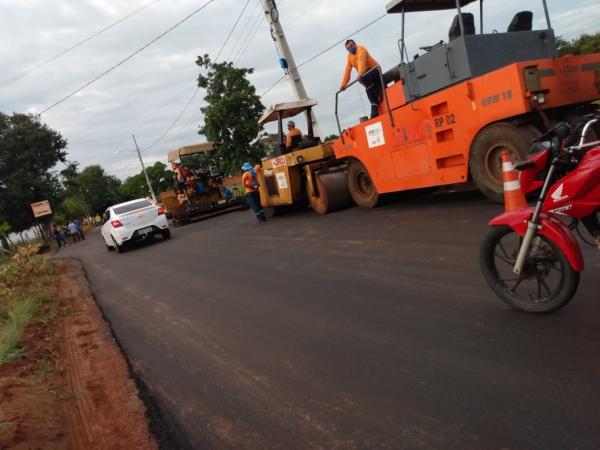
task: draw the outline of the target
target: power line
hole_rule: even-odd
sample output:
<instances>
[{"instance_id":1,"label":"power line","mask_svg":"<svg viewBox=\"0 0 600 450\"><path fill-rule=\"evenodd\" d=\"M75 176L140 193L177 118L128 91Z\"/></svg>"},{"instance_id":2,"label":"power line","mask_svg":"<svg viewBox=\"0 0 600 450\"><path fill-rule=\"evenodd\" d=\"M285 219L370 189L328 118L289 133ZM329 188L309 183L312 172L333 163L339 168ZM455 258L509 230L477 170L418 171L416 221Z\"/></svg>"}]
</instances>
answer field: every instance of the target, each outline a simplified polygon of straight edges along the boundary
<instances>
[{"instance_id":1,"label":"power line","mask_svg":"<svg viewBox=\"0 0 600 450\"><path fill-rule=\"evenodd\" d=\"M0 88L12 83L24 77L30 73L55 60L80 46L103 33L109 30L119 24L161 1L162 0L156 0L143 6L106 27L96 32L84 39L52 56L13 76L0 82Z\"/></svg>"},{"instance_id":2,"label":"power line","mask_svg":"<svg viewBox=\"0 0 600 450\"><path fill-rule=\"evenodd\" d=\"M248 17L243 26L234 43L231 48L230 52L228 54L228 60L232 61L232 56L237 53L239 49L242 44L241 39L248 27L250 23L255 16L255 14L258 9L257 7L261 5L260 0L256 0L255 3L254 8L248 15Z\"/></svg>"},{"instance_id":3,"label":"power line","mask_svg":"<svg viewBox=\"0 0 600 450\"><path fill-rule=\"evenodd\" d=\"M153 147L161 141L173 128L181 118L188 108L199 91L200 87L197 87L185 106L178 115L175 119L170 125L153 143L148 146L144 148L144 151L148 150Z\"/></svg>"},{"instance_id":4,"label":"power line","mask_svg":"<svg viewBox=\"0 0 600 450\"><path fill-rule=\"evenodd\" d=\"M237 18L224 43L217 55L215 59L215 63L219 58L222 52L230 38L232 34L235 29L248 5L250 0L246 0L246 2L241 12Z\"/></svg>"},{"instance_id":5,"label":"power line","mask_svg":"<svg viewBox=\"0 0 600 450\"><path fill-rule=\"evenodd\" d=\"M43 114L57 106L92 84L123 64L141 52L189 19L216 0L208 0L207 2L187 16L185 17L136 51L91 80L54 103L40 112L39 115Z\"/></svg>"},{"instance_id":6,"label":"power line","mask_svg":"<svg viewBox=\"0 0 600 450\"><path fill-rule=\"evenodd\" d=\"M300 64L295 67L299 68L321 56L349 38L367 28L380 20L388 14L382 14L382 15L363 26L349 34L323 50L314 55ZM285 78L285 76L283 76L274 83L264 92L260 96L262 97L272 90L275 86Z\"/></svg>"},{"instance_id":7,"label":"power line","mask_svg":"<svg viewBox=\"0 0 600 450\"><path fill-rule=\"evenodd\" d=\"M240 52L237 54L235 63L236 65L240 62L241 58L247 53L245 53L247 49L253 40L256 34L260 27L260 23L262 15L260 14L259 14L251 29L252 30L249 35L249 39L247 39L246 43L241 48Z\"/></svg>"},{"instance_id":8,"label":"power line","mask_svg":"<svg viewBox=\"0 0 600 450\"><path fill-rule=\"evenodd\" d=\"M170 125L153 143L148 146L143 149L148 150L160 142L173 128L178 122L186 111L201 88L198 85L190 98L184 107L175 119ZM219 57L226 45L236 27L240 20L244 12L247 7L250 0L247 0L242 10L238 16L233 26L228 34L215 59L214 63L216 63Z\"/></svg>"}]
</instances>

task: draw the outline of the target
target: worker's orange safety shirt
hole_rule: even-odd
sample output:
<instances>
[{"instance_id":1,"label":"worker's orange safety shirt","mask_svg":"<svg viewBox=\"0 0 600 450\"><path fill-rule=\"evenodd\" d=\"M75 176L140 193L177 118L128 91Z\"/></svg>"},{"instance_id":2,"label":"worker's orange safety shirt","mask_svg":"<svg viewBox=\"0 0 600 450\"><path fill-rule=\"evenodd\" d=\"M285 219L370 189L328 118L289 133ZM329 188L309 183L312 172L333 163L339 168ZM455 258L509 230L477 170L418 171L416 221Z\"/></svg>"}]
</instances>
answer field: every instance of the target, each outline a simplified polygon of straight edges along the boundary
<instances>
[{"instance_id":1,"label":"worker's orange safety shirt","mask_svg":"<svg viewBox=\"0 0 600 450\"><path fill-rule=\"evenodd\" d=\"M359 76L363 75L369 69L379 66L378 62L372 58L366 48L360 45L356 45L357 50L355 54L348 52L346 65L343 80L339 90L344 88L348 83L350 79L352 68L356 69Z\"/></svg>"},{"instance_id":2,"label":"worker's orange safety shirt","mask_svg":"<svg viewBox=\"0 0 600 450\"><path fill-rule=\"evenodd\" d=\"M296 129L295 127L288 131L288 132L286 136L286 146L287 148L291 148L292 144L292 137L295 136L300 136L302 135L301 131L297 128Z\"/></svg>"},{"instance_id":3,"label":"worker's orange safety shirt","mask_svg":"<svg viewBox=\"0 0 600 450\"><path fill-rule=\"evenodd\" d=\"M256 191L256 189L252 189L249 187L252 177L251 173L249 171L245 171L242 177L242 182L246 193L252 192Z\"/></svg>"}]
</instances>

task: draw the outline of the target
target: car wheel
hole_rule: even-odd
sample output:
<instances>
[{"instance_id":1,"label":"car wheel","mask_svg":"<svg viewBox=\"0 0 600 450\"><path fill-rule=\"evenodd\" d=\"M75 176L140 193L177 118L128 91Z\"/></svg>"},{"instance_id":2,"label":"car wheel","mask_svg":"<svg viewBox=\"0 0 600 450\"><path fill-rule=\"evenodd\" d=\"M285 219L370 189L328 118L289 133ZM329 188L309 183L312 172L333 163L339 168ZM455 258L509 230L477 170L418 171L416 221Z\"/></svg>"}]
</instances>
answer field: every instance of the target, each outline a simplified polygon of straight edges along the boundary
<instances>
[{"instance_id":1,"label":"car wheel","mask_svg":"<svg viewBox=\"0 0 600 450\"><path fill-rule=\"evenodd\" d=\"M113 236L113 242L115 251L118 253L122 253L123 251L123 246L119 246Z\"/></svg>"},{"instance_id":2,"label":"car wheel","mask_svg":"<svg viewBox=\"0 0 600 450\"><path fill-rule=\"evenodd\" d=\"M167 229L162 232L163 239L168 240L166 239L170 239L171 235L170 230Z\"/></svg>"},{"instance_id":3,"label":"car wheel","mask_svg":"<svg viewBox=\"0 0 600 450\"><path fill-rule=\"evenodd\" d=\"M108 252L109 251L113 251L114 249L114 248L105 242L105 244Z\"/></svg>"}]
</instances>

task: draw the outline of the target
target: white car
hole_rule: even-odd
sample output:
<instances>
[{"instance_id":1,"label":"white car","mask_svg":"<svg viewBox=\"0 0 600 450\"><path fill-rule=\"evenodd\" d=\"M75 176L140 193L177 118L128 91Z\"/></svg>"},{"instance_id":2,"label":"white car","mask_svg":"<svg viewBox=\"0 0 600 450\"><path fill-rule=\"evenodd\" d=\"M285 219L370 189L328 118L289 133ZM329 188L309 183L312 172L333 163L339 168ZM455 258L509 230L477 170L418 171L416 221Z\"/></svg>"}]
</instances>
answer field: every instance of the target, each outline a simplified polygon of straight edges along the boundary
<instances>
[{"instance_id":1,"label":"white car","mask_svg":"<svg viewBox=\"0 0 600 450\"><path fill-rule=\"evenodd\" d=\"M155 205L147 199L137 199L109 207L104 213L101 233L108 250L115 250L119 253L123 250L124 246L130 242L148 239L158 234L162 235L163 239L170 239L170 232L167 219L163 208Z\"/></svg>"}]
</instances>

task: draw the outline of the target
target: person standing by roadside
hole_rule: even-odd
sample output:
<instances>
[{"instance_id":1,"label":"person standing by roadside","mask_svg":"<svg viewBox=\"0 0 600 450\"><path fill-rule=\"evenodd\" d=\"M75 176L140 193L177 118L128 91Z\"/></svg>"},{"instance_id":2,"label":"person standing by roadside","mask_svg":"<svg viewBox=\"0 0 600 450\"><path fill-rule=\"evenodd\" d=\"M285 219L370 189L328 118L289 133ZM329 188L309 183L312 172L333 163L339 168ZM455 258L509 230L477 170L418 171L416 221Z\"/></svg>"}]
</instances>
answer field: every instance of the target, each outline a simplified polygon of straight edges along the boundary
<instances>
[{"instance_id":1,"label":"person standing by roadside","mask_svg":"<svg viewBox=\"0 0 600 450\"><path fill-rule=\"evenodd\" d=\"M64 238L63 234L61 233L59 228L53 223L52 222L50 229L50 233L56 241L58 246L58 248L66 247L68 245Z\"/></svg>"},{"instance_id":2,"label":"person standing by roadside","mask_svg":"<svg viewBox=\"0 0 600 450\"><path fill-rule=\"evenodd\" d=\"M260 195L258 190L259 186L256 176L255 170L250 163L246 162L240 167L244 172L242 178L242 182L245 189L247 202L254 213L258 222L266 222L266 217L260 201Z\"/></svg>"},{"instance_id":3,"label":"person standing by roadside","mask_svg":"<svg viewBox=\"0 0 600 450\"><path fill-rule=\"evenodd\" d=\"M75 225L77 229L78 237L79 235L80 240L85 240L85 238L83 232L83 226L82 221L78 218L74 220Z\"/></svg>"},{"instance_id":4,"label":"person standing by roadside","mask_svg":"<svg viewBox=\"0 0 600 450\"><path fill-rule=\"evenodd\" d=\"M79 241L79 236L77 228L77 227L72 219L67 226L68 232L73 242L74 243Z\"/></svg>"}]
</instances>

